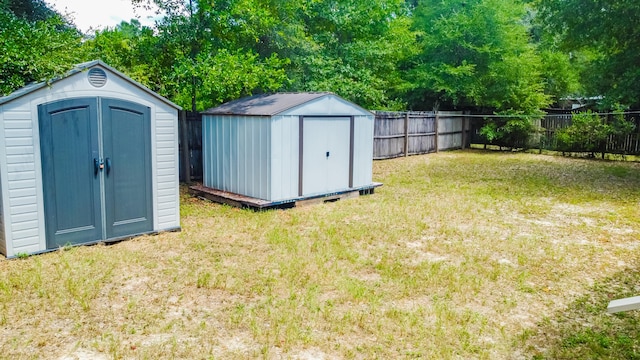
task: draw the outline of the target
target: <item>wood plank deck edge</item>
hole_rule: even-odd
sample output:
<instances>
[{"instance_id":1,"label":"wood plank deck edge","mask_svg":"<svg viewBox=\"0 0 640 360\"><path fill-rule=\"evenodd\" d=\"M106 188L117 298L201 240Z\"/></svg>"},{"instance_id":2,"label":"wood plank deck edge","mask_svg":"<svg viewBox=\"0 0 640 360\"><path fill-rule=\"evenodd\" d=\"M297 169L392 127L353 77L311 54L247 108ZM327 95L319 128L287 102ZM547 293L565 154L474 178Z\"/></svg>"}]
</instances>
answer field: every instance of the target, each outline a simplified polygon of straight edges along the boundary
<instances>
[{"instance_id":1,"label":"wood plank deck edge","mask_svg":"<svg viewBox=\"0 0 640 360\"><path fill-rule=\"evenodd\" d=\"M301 197L280 201L271 202L266 200L251 197L207 187L201 184L192 185L188 188L193 195L215 202L241 208L250 208L256 210L263 210L275 208L289 208L314 203L335 201L365 195L373 194L375 188L382 186L384 184L375 182L370 185L352 188L337 192L313 196Z\"/></svg>"}]
</instances>

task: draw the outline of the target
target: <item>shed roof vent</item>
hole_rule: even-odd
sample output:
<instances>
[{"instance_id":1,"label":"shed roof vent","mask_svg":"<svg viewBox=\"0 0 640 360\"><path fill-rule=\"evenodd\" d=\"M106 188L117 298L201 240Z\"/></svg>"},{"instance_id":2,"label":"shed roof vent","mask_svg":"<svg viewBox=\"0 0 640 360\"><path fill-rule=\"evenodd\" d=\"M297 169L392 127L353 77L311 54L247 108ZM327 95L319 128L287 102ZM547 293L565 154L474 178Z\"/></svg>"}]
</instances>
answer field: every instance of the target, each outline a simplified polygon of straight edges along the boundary
<instances>
[{"instance_id":1,"label":"shed roof vent","mask_svg":"<svg viewBox=\"0 0 640 360\"><path fill-rule=\"evenodd\" d=\"M107 80L107 76L104 70L103 70L99 68L91 68L88 73L88 77L89 83L95 87L101 87L105 85Z\"/></svg>"}]
</instances>

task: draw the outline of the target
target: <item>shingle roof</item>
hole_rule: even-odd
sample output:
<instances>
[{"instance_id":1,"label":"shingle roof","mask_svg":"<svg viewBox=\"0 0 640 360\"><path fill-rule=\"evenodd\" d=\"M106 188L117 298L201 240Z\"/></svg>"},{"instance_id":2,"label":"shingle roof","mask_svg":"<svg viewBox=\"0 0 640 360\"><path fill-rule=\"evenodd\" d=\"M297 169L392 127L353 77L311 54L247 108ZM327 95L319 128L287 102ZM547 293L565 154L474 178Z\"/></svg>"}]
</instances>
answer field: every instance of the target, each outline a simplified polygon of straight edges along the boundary
<instances>
[{"instance_id":1,"label":"shingle roof","mask_svg":"<svg viewBox=\"0 0 640 360\"><path fill-rule=\"evenodd\" d=\"M240 99L225 103L217 107L206 110L202 114L211 115L236 115L259 116L272 116L321 97L334 94L327 92L307 92L305 93L282 93L257 95Z\"/></svg>"}]
</instances>

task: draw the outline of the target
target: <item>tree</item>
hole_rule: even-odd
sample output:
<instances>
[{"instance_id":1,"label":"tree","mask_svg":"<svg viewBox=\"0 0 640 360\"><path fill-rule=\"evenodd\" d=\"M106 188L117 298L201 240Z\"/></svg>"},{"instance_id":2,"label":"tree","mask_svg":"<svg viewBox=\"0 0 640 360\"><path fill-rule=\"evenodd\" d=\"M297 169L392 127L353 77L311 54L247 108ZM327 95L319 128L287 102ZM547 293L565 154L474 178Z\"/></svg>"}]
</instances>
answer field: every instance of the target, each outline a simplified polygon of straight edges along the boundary
<instances>
[{"instance_id":1,"label":"tree","mask_svg":"<svg viewBox=\"0 0 640 360\"><path fill-rule=\"evenodd\" d=\"M534 48L530 43L528 29L524 24L526 9L524 3L505 0L457 0L444 2L440 0L425 0L419 2L414 14L414 28L422 33L419 38L421 52L406 65L409 86L407 96L410 100L411 107L418 109L431 109L435 107L456 108L481 108L491 111L532 114L548 104L549 100L543 91L544 85L541 76L541 61Z\"/></svg>"},{"instance_id":2,"label":"tree","mask_svg":"<svg viewBox=\"0 0 640 360\"><path fill-rule=\"evenodd\" d=\"M640 24L637 17L640 12L640 2L633 0L594 0L590 1L574 0L540 0L539 9L539 16L548 35L559 39L561 48L568 53L587 55L588 62L582 74L585 91L587 96L604 96L606 105L620 103L629 106L640 106L640 62Z\"/></svg>"},{"instance_id":3,"label":"tree","mask_svg":"<svg viewBox=\"0 0 640 360\"><path fill-rule=\"evenodd\" d=\"M14 7L12 2L8 2L9 6L4 3L0 11L0 95L6 95L31 82L45 80L64 73L83 59L80 34L60 16L51 10L41 9L42 1L18 2L22 7Z\"/></svg>"},{"instance_id":4,"label":"tree","mask_svg":"<svg viewBox=\"0 0 640 360\"><path fill-rule=\"evenodd\" d=\"M415 33L410 29L409 12L404 1L394 0L379 0L373 1L351 0L349 1L316 1L299 10L298 18L302 20L308 42L306 48L296 51L291 58L290 76L293 90L331 91L365 107L398 109L404 107L399 90L404 85L397 65L401 60L415 53Z\"/></svg>"},{"instance_id":5,"label":"tree","mask_svg":"<svg viewBox=\"0 0 640 360\"><path fill-rule=\"evenodd\" d=\"M397 68L397 60L412 48L414 36L410 30L404 0L342 0L297 1L293 0L227 0L218 2L198 1L185 2L170 0L132 0L140 5L152 1L161 8L167 10L169 15L157 25L161 42L181 65L182 73L173 80L188 81L185 76L199 68L196 59L220 59L230 55L243 57L242 63L249 59L264 71L266 66L276 66L285 70L286 78L282 78L279 71L268 71L281 86L276 89L270 85L269 90L302 91L332 91L365 107L384 108L401 106L393 91L401 81ZM192 89L198 89L209 80L193 73ZM254 91L266 91L262 86Z\"/></svg>"},{"instance_id":6,"label":"tree","mask_svg":"<svg viewBox=\"0 0 640 360\"><path fill-rule=\"evenodd\" d=\"M156 33L134 50L120 44L135 44L139 36L128 37L119 29L109 30L109 47L102 47L101 51L106 54L133 54L135 58L145 58L143 62L124 64L124 72L136 74L135 68L147 64L161 77L157 80L150 78L151 88L182 106L197 111L243 96L280 90L288 80L284 70L289 61L273 53L260 56L254 48L260 36L271 20L258 1L248 0L229 0L212 3L208 1L169 1L153 1L166 15L156 25ZM144 6L150 3L145 0L133 0L134 4Z\"/></svg>"},{"instance_id":7,"label":"tree","mask_svg":"<svg viewBox=\"0 0 640 360\"><path fill-rule=\"evenodd\" d=\"M0 12L11 13L18 18L24 20L31 22L47 20L48 19L59 15L53 10L49 8L43 0L0 0Z\"/></svg>"},{"instance_id":8,"label":"tree","mask_svg":"<svg viewBox=\"0 0 640 360\"><path fill-rule=\"evenodd\" d=\"M542 60L542 64L541 71L545 86L544 90L545 94L549 95L553 103L557 103L563 98L569 96L576 96L580 94L583 88L581 84L580 69L584 68L583 61L577 59L575 55L566 53L553 46L546 47L544 43L539 48L539 53Z\"/></svg>"},{"instance_id":9,"label":"tree","mask_svg":"<svg viewBox=\"0 0 640 360\"><path fill-rule=\"evenodd\" d=\"M142 26L138 20L133 19L129 22L123 21L113 28L96 31L93 37L85 41L84 46L88 60L99 59L125 73L133 79L161 94L166 95L164 83L164 77L171 68L172 63L164 60L167 56L159 45L159 39L152 28Z\"/></svg>"}]
</instances>

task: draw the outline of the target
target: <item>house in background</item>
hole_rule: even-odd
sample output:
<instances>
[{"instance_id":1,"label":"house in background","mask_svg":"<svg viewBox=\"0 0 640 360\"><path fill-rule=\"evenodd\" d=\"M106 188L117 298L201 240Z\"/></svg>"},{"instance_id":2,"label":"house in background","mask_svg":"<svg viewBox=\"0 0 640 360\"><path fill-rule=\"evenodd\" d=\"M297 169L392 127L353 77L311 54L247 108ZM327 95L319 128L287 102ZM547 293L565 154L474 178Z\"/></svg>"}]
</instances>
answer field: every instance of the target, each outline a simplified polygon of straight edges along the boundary
<instances>
[{"instance_id":1,"label":"house in background","mask_svg":"<svg viewBox=\"0 0 640 360\"><path fill-rule=\"evenodd\" d=\"M177 118L179 107L100 61L93 61L79 65L61 78L28 86L0 99L0 252L8 257L50 251L62 246L118 240L141 234L179 229L178 136Z\"/></svg>"}]
</instances>

